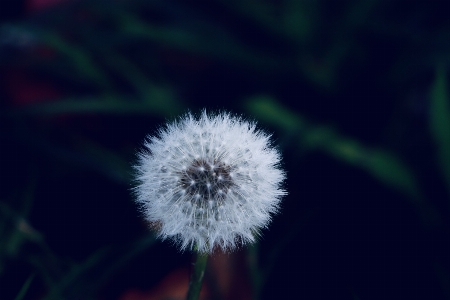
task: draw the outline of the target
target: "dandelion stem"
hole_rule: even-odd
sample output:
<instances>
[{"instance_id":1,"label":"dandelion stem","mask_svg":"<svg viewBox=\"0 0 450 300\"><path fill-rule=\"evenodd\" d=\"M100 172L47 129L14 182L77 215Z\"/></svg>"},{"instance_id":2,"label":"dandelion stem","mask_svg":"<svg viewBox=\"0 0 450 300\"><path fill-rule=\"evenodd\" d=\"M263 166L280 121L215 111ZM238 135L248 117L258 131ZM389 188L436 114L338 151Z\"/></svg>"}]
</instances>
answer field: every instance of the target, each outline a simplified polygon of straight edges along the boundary
<instances>
[{"instance_id":1,"label":"dandelion stem","mask_svg":"<svg viewBox=\"0 0 450 300\"><path fill-rule=\"evenodd\" d=\"M202 285L203 278L207 262L208 254L199 252L197 252L196 263L195 261L194 271L191 277L191 279L187 296L186 300L198 300L199 298L200 292Z\"/></svg>"}]
</instances>

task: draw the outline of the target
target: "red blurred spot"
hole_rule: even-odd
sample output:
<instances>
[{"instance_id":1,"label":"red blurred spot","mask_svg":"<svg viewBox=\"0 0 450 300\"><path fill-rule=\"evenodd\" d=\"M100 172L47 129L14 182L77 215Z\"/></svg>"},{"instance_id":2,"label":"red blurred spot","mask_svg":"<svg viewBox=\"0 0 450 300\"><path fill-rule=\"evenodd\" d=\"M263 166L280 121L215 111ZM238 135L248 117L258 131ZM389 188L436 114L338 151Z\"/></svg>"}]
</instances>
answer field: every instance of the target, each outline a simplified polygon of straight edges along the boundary
<instances>
[{"instance_id":1,"label":"red blurred spot","mask_svg":"<svg viewBox=\"0 0 450 300\"><path fill-rule=\"evenodd\" d=\"M56 99L61 97L61 93L57 91L51 83L41 80L34 78L29 77L25 72L18 70L10 70L5 77L4 87L11 100L13 105L25 105L40 102L44 100L49 100Z\"/></svg>"},{"instance_id":2,"label":"red blurred spot","mask_svg":"<svg viewBox=\"0 0 450 300\"><path fill-rule=\"evenodd\" d=\"M247 268L246 253L242 249L231 253L224 253L220 251L216 251L208 260L208 268L212 277L214 277L218 291L220 294L220 298L226 300L243 300L252 299L251 285Z\"/></svg>"},{"instance_id":3,"label":"red blurred spot","mask_svg":"<svg viewBox=\"0 0 450 300\"><path fill-rule=\"evenodd\" d=\"M200 297L201 300L213 299L234 300L245 300L252 299L252 294L250 282L248 275L245 251L238 251L231 253L223 253L219 251L215 251L208 259L207 269L204 277L202 289ZM134 289L130 289L123 294L118 300L155 300L170 299L175 300L180 299L185 299L188 290L190 271L186 268L175 270L164 278L156 287L149 291L141 291Z\"/></svg>"},{"instance_id":4,"label":"red blurred spot","mask_svg":"<svg viewBox=\"0 0 450 300\"><path fill-rule=\"evenodd\" d=\"M34 48L35 54L36 52L37 57L45 59L54 58L56 55L56 51L52 48L48 46L44 45L39 45L39 46Z\"/></svg>"},{"instance_id":5,"label":"red blurred spot","mask_svg":"<svg viewBox=\"0 0 450 300\"><path fill-rule=\"evenodd\" d=\"M68 1L66 0L28 0L26 3L26 9L29 13L30 12L41 10L52 6L59 3L66 2Z\"/></svg>"},{"instance_id":6,"label":"red blurred spot","mask_svg":"<svg viewBox=\"0 0 450 300\"><path fill-rule=\"evenodd\" d=\"M153 290L146 292L133 289L129 290L122 295L118 300L146 300L169 299L174 299L172 300L181 299L179 300L185 299L188 290L189 280L189 272L187 268L179 269L174 271L165 277ZM207 295L207 291L204 283L201 292L200 299L208 299Z\"/></svg>"}]
</instances>

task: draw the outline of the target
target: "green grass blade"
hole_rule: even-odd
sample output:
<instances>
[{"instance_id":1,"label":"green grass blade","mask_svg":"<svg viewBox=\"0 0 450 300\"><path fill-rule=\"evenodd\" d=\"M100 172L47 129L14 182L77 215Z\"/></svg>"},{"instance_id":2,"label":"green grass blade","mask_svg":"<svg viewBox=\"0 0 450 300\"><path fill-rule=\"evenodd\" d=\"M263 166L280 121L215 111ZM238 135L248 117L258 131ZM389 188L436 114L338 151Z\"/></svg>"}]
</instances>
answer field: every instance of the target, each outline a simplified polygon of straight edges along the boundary
<instances>
[{"instance_id":1,"label":"green grass blade","mask_svg":"<svg viewBox=\"0 0 450 300\"><path fill-rule=\"evenodd\" d=\"M93 57L91 57L89 52L81 47L70 43L57 34L49 31L44 31L38 34L43 42L68 58L72 63L74 69L78 72L80 76L84 76L94 82L100 85L104 89L108 91L113 90L113 85L110 81L107 75L100 66L97 66Z\"/></svg>"},{"instance_id":2,"label":"green grass blade","mask_svg":"<svg viewBox=\"0 0 450 300\"><path fill-rule=\"evenodd\" d=\"M20 300L24 299L25 296L35 276L35 274L32 274L25 282L22 287L18 294L15 298L15 300Z\"/></svg>"},{"instance_id":3,"label":"green grass blade","mask_svg":"<svg viewBox=\"0 0 450 300\"><path fill-rule=\"evenodd\" d=\"M7 111L6 114L15 117L30 115L49 115L72 114L83 114L90 113L113 114L123 115L132 114L148 114L161 115L167 117L173 116L182 110L182 105L175 99L167 96L167 94L155 92L153 97L149 97L141 101L135 99L112 95L87 97L71 97L54 100L47 102L42 102L25 106Z\"/></svg>"},{"instance_id":4,"label":"green grass blade","mask_svg":"<svg viewBox=\"0 0 450 300\"><path fill-rule=\"evenodd\" d=\"M450 104L447 87L447 80L445 72L443 68L438 68L436 72L436 78L431 90L430 101L431 99L430 116L430 129L436 145L439 164L443 173L447 187L450 194Z\"/></svg>"},{"instance_id":5,"label":"green grass blade","mask_svg":"<svg viewBox=\"0 0 450 300\"><path fill-rule=\"evenodd\" d=\"M426 225L436 224L439 219L438 213L424 199L415 176L411 169L399 158L394 154L386 150L371 148L363 145L356 140L338 134L332 127L326 126L319 126L312 124L302 117L284 107L271 98L266 96L252 98L246 102L247 109L259 120L269 123L294 136L297 141L297 146L301 148L305 148L309 150L320 150L348 164L362 169L369 173L378 181L408 196L413 207L417 210L423 221Z\"/></svg>"}]
</instances>

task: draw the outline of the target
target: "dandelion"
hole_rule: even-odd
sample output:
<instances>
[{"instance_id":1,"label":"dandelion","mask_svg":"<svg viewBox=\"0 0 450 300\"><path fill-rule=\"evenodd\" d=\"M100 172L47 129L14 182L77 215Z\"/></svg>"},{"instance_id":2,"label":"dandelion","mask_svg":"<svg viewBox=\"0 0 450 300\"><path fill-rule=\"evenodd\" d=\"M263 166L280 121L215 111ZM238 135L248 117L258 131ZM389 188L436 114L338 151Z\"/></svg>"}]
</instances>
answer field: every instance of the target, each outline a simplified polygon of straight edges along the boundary
<instances>
[{"instance_id":1,"label":"dandelion","mask_svg":"<svg viewBox=\"0 0 450 300\"><path fill-rule=\"evenodd\" d=\"M273 214L278 211L281 199L286 193L282 186L286 174L280 168L280 153L272 146L269 135L255 128L257 123L252 123L226 113L211 115L204 112L197 118L189 113L178 120L160 129L157 136L148 137L144 146L144 150L140 152L136 172L137 185L135 189L136 199L145 217L157 230L161 239L170 239L179 245L181 250L194 249L203 254L211 253L215 247L227 251L254 241L261 229L267 227Z\"/></svg>"}]
</instances>

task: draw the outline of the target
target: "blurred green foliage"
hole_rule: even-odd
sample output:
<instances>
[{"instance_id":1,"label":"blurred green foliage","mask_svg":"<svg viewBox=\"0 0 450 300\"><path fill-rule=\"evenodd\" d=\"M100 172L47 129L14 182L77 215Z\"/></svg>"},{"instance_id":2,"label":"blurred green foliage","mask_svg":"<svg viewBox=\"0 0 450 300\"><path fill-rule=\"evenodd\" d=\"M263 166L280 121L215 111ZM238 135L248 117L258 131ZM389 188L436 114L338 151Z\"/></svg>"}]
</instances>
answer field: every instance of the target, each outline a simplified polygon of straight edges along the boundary
<instances>
[{"instance_id":1,"label":"blurred green foliage","mask_svg":"<svg viewBox=\"0 0 450 300\"><path fill-rule=\"evenodd\" d=\"M371 149L362 145L356 140L346 137L340 136L332 127L326 126L315 126L298 115L282 107L273 99L266 97L258 97L250 99L247 103L248 110L260 120L279 126L282 131L289 133L293 133L300 147L305 147L309 150L320 150L350 165L361 168L369 173L376 179L387 185L392 187L406 194L411 201L411 203L417 210L418 214L421 214L422 220L427 226L439 221L440 217L433 207L425 203L417 181L412 170L393 154L388 151L380 149ZM449 155L443 155L446 159Z\"/></svg>"},{"instance_id":2,"label":"blurred green foliage","mask_svg":"<svg viewBox=\"0 0 450 300\"><path fill-rule=\"evenodd\" d=\"M31 275L24 284L20 291L15 299L16 300L20 300L24 299L24 298L29 287L35 275Z\"/></svg>"},{"instance_id":3,"label":"blurred green foliage","mask_svg":"<svg viewBox=\"0 0 450 300\"><path fill-rule=\"evenodd\" d=\"M437 150L438 162L441 168L446 181L447 188L449 188L449 195L450 193L450 102L447 89L447 79L445 71L442 66L436 70L436 78L431 90L430 101L431 99L430 116L430 126L431 132L435 140Z\"/></svg>"}]
</instances>

